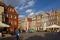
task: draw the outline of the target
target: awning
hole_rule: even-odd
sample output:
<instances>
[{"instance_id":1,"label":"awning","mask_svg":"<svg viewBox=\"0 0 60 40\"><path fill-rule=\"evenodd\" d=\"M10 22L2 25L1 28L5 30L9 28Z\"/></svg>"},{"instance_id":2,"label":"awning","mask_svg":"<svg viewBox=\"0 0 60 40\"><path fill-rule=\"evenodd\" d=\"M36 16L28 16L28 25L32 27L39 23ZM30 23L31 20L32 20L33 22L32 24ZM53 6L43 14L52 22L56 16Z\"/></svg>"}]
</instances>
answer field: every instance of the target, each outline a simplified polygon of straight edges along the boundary
<instances>
[{"instance_id":1,"label":"awning","mask_svg":"<svg viewBox=\"0 0 60 40\"><path fill-rule=\"evenodd\" d=\"M10 26L1 22L0 23L0 27L10 27Z\"/></svg>"},{"instance_id":2,"label":"awning","mask_svg":"<svg viewBox=\"0 0 60 40\"><path fill-rule=\"evenodd\" d=\"M48 26L47 28L60 28L60 26L53 24L55 25Z\"/></svg>"}]
</instances>

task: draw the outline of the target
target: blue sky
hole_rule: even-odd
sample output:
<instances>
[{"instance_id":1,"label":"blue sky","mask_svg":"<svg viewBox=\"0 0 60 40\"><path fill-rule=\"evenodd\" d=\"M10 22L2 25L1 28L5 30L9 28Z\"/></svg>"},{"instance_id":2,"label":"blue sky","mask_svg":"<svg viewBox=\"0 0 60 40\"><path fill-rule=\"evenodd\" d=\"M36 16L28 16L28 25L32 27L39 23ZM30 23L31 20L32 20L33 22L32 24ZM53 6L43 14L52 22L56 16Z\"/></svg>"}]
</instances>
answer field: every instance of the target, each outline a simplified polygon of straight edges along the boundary
<instances>
[{"instance_id":1,"label":"blue sky","mask_svg":"<svg viewBox=\"0 0 60 40\"><path fill-rule=\"evenodd\" d=\"M29 17L33 15L34 14L38 14L40 12L48 11L48 12L52 9L54 9L56 11L60 9L60 0L3 0L3 1L6 5L10 5L14 6L20 15L19 17L23 17L21 18L29 16L27 17Z\"/></svg>"}]
</instances>

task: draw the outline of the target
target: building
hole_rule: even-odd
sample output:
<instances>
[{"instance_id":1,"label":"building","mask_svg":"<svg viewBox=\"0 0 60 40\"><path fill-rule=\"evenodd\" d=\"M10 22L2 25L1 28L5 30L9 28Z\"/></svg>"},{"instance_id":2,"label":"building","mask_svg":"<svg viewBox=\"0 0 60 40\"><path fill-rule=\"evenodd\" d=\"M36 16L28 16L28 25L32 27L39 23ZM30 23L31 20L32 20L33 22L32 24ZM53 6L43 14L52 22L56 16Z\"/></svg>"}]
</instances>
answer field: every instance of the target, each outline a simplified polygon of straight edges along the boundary
<instances>
[{"instance_id":1,"label":"building","mask_svg":"<svg viewBox=\"0 0 60 40\"><path fill-rule=\"evenodd\" d=\"M26 32L28 32L28 30L32 28L32 18L25 18L25 23L24 24L26 25L24 25L26 28Z\"/></svg>"},{"instance_id":2,"label":"building","mask_svg":"<svg viewBox=\"0 0 60 40\"><path fill-rule=\"evenodd\" d=\"M40 14L38 15L34 15L32 19L32 25L33 29L37 31L40 30L41 24L42 15Z\"/></svg>"},{"instance_id":3,"label":"building","mask_svg":"<svg viewBox=\"0 0 60 40\"><path fill-rule=\"evenodd\" d=\"M2 15L4 12L4 3L3 5L2 0L0 0L0 20L2 23L2 19L3 15Z\"/></svg>"},{"instance_id":4,"label":"building","mask_svg":"<svg viewBox=\"0 0 60 40\"><path fill-rule=\"evenodd\" d=\"M3 6L5 7L4 10L3 19L3 23L5 23L9 25L10 25L10 31L14 31L15 28L18 29L18 14L15 8L10 5L8 6Z\"/></svg>"},{"instance_id":5,"label":"building","mask_svg":"<svg viewBox=\"0 0 60 40\"><path fill-rule=\"evenodd\" d=\"M2 15L4 12L4 8L1 4L0 9L0 20L2 23Z\"/></svg>"},{"instance_id":6,"label":"building","mask_svg":"<svg viewBox=\"0 0 60 40\"><path fill-rule=\"evenodd\" d=\"M3 19L4 15L3 17L5 5L6 4L2 3L2 0L0 0L0 32L4 33L5 32L8 30L6 29L10 27L10 26L4 23L3 24Z\"/></svg>"},{"instance_id":7,"label":"building","mask_svg":"<svg viewBox=\"0 0 60 40\"><path fill-rule=\"evenodd\" d=\"M60 27L60 10L58 10L57 13L57 25L59 25Z\"/></svg>"},{"instance_id":8,"label":"building","mask_svg":"<svg viewBox=\"0 0 60 40\"><path fill-rule=\"evenodd\" d=\"M22 20L18 20L18 28L20 28L20 24L22 23L20 23L21 21Z\"/></svg>"},{"instance_id":9,"label":"building","mask_svg":"<svg viewBox=\"0 0 60 40\"><path fill-rule=\"evenodd\" d=\"M37 30L36 23L36 15L33 15L32 20L32 28L35 30Z\"/></svg>"},{"instance_id":10,"label":"building","mask_svg":"<svg viewBox=\"0 0 60 40\"><path fill-rule=\"evenodd\" d=\"M32 26L32 18L27 18L28 26L30 29Z\"/></svg>"},{"instance_id":11,"label":"building","mask_svg":"<svg viewBox=\"0 0 60 40\"><path fill-rule=\"evenodd\" d=\"M49 25L57 24L57 16L56 13L57 15L56 11L52 10L50 12L49 21Z\"/></svg>"},{"instance_id":12,"label":"building","mask_svg":"<svg viewBox=\"0 0 60 40\"><path fill-rule=\"evenodd\" d=\"M0 6L2 6L2 0L0 0Z\"/></svg>"},{"instance_id":13,"label":"building","mask_svg":"<svg viewBox=\"0 0 60 40\"><path fill-rule=\"evenodd\" d=\"M21 30L26 30L25 24L26 26L25 21L26 20L19 20L18 23L18 28Z\"/></svg>"},{"instance_id":14,"label":"building","mask_svg":"<svg viewBox=\"0 0 60 40\"><path fill-rule=\"evenodd\" d=\"M49 22L49 14L46 12L45 11L42 15L41 24L41 29L39 30L46 30L47 26L48 28Z\"/></svg>"},{"instance_id":15,"label":"building","mask_svg":"<svg viewBox=\"0 0 60 40\"><path fill-rule=\"evenodd\" d=\"M36 23L37 31L40 30L41 24L42 15L40 14L38 15L36 15Z\"/></svg>"}]
</instances>

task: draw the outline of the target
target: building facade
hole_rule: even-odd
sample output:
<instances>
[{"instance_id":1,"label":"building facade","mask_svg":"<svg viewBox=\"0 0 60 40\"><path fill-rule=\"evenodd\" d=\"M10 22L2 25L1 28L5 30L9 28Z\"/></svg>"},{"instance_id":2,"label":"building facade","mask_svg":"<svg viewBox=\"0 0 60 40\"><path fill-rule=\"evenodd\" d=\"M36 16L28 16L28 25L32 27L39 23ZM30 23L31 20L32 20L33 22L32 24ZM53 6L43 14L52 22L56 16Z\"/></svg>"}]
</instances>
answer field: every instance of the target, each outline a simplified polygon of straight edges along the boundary
<instances>
[{"instance_id":1,"label":"building facade","mask_svg":"<svg viewBox=\"0 0 60 40\"><path fill-rule=\"evenodd\" d=\"M25 25L25 20L19 20L18 23L18 28L21 30L26 30L26 25L25 27L26 23Z\"/></svg>"},{"instance_id":2,"label":"building facade","mask_svg":"<svg viewBox=\"0 0 60 40\"><path fill-rule=\"evenodd\" d=\"M32 18L32 28L35 30L37 30L36 23L36 16L35 14Z\"/></svg>"},{"instance_id":3,"label":"building facade","mask_svg":"<svg viewBox=\"0 0 60 40\"><path fill-rule=\"evenodd\" d=\"M41 24L42 15L41 14L33 16L32 21L32 27L35 28L33 29L37 31L40 30Z\"/></svg>"},{"instance_id":4,"label":"building facade","mask_svg":"<svg viewBox=\"0 0 60 40\"><path fill-rule=\"evenodd\" d=\"M2 23L2 15L4 12L4 7L2 6L0 6L0 20Z\"/></svg>"},{"instance_id":5,"label":"building facade","mask_svg":"<svg viewBox=\"0 0 60 40\"><path fill-rule=\"evenodd\" d=\"M49 25L57 24L57 16L56 13L57 15L56 11L52 10L50 12L49 21Z\"/></svg>"},{"instance_id":6,"label":"building facade","mask_svg":"<svg viewBox=\"0 0 60 40\"><path fill-rule=\"evenodd\" d=\"M0 20L2 23L2 16L3 18L2 14L4 13L4 7L2 1L3 0L0 0Z\"/></svg>"},{"instance_id":7,"label":"building facade","mask_svg":"<svg viewBox=\"0 0 60 40\"><path fill-rule=\"evenodd\" d=\"M32 18L26 18L25 20L26 32L28 32L28 30L32 28Z\"/></svg>"},{"instance_id":8,"label":"building facade","mask_svg":"<svg viewBox=\"0 0 60 40\"><path fill-rule=\"evenodd\" d=\"M57 13L57 25L59 25L60 27L60 10L58 10Z\"/></svg>"},{"instance_id":9,"label":"building facade","mask_svg":"<svg viewBox=\"0 0 60 40\"><path fill-rule=\"evenodd\" d=\"M42 13L41 25L41 30L46 30L47 26L48 28L49 22L49 14L46 12L45 11L43 15Z\"/></svg>"},{"instance_id":10,"label":"building facade","mask_svg":"<svg viewBox=\"0 0 60 40\"><path fill-rule=\"evenodd\" d=\"M3 23L5 23L9 25L10 25L10 30L13 31L14 31L15 28L18 29L18 14L14 7L13 8L10 4L9 6L5 6L4 10L3 19Z\"/></svg>"}]
</instances>

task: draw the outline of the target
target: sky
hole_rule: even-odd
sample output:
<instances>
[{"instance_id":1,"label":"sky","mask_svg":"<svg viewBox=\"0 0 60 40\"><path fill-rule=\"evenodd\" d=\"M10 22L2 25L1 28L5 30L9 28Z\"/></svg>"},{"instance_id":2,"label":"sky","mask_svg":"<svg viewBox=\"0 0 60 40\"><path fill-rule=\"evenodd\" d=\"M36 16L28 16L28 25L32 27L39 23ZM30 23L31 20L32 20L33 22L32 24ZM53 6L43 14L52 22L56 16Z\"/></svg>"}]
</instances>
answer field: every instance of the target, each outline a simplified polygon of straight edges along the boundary
<instances>
[{"instance_id":1,"label":"sky","mask_svg":"<svg viewBox=\"0 0 60 40\"><path fill-rule=\"evenodd\" d=\"M16 9L18 13L20 18L23 19L26 17L32 17L33 14L37 14L42 13L45 11L49 12L52 8L53 9L56 11L60 9L60 0L3 0L3 4L4 3L7 5L12 5L12 6L16 8L14 9Z\"/></svg>"}]
</instances>

